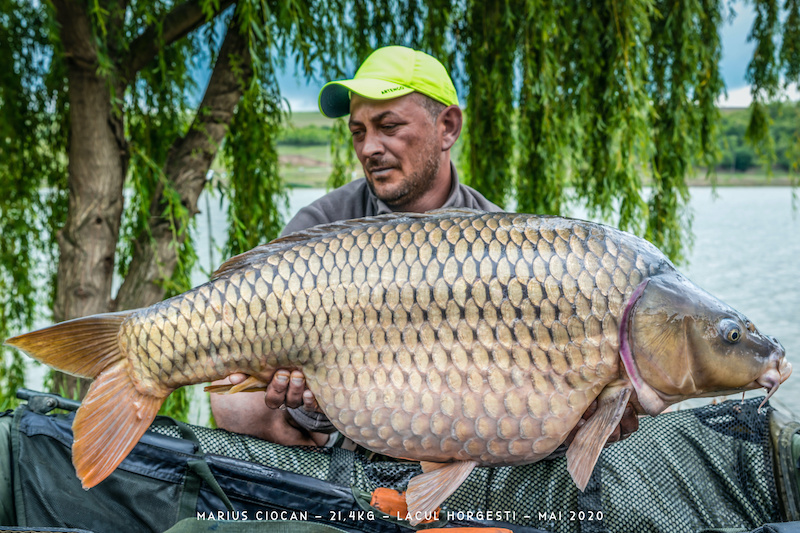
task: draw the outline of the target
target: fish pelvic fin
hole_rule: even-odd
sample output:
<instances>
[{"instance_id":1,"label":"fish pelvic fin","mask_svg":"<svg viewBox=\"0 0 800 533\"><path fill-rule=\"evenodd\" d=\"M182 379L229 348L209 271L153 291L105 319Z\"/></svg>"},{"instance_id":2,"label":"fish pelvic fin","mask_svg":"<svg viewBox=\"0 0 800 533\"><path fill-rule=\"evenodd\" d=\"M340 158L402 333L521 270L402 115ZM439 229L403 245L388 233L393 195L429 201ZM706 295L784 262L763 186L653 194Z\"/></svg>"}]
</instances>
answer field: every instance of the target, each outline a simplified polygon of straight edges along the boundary
<instances>
[{"instance_id":1,"label":"fish pelvic fin","mask_svg":"<svg viewBox=\"0 0 800 533\"><path fill-rule=\"evenodd\" d=\"M409 482L406 492L406 500L408 511L412 518L409 522L412 526L416 526L424 519L426 515L430 516L467 478L478 463L471 461L459 461L443 464L437 468L434 463L426 462L423 466L424 473L413 477Z\"/></svg>"},{"instance_id":2,"label":"fish pelvic fin","mask_svg":"<svg viewBox=\"0 0 800 533\"><path fill-rule=\"evenodd\" d=\"M593 470L605 444L623 417L624 411L632 392L632 386L625 386L621 387L609 387L603 390L598 398L598 406L596 411L580 429L575 436L566 453L567 461L567 469L578 488L582 491L586 488Z\"/></svg>"},{"instance_id":3,"label":"fish pelvic fin","mask_svg":"<svg viewBox=\"0 0 800 533\"><path fill-rule=\"evenodd\" d=\"M76 376L86 378L94 378L106 368L121 360L123 356L120 350L118 335L123 321L134 312L128 312L99 314L67 321L45 328L8 339L5 344L19 348L35 359L61 371Z\"/></svg>"},{"instance_id":4,"label":"fish pelvic fin","mask_svg":"<svg viewBox=\"0 0 800 533\"><path fill-rule=\"evenodd\" d=\"M75 417L73 424L74 439L72 448L73 464L84 489L92 488L110 475L130 452L151 424L164 400L171 391L165 391L162 397L139 392L135 387L128 370L128 360L121 360L99 374L92 384Z\"/></svg>"},{"instance_id":5,"label":"fish pelvic fin","mask_svg":"<svg viewBox=\"0 0 800 533\"><path fill-rule=\"evenodd\" d=\"M267 390L267 383L256 377L250 376L242 382L236 385L232 384L209 385L203 388L205 392L223 394L232 394L240 392L263 392Z\"/></svg>"}]
</instances>

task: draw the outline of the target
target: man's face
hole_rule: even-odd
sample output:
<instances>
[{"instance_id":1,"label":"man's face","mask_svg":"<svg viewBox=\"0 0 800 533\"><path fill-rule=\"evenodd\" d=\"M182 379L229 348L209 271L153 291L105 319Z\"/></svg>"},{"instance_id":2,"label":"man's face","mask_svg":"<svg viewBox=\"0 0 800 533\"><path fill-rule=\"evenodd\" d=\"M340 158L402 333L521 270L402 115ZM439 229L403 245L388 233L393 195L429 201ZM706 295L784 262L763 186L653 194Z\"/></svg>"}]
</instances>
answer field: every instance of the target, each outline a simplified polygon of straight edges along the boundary
<instances>
[{"instance_id":1,"label":"man's face","mask_svg":"<svg viewBox=\"0 0 800 533\"><path fill-rule=\"evenodd\" d=\"M389 100L371 100L355 95L351 97L349 126L357 156L363 167L368 184L377 197L395 210L399 210L421 198L433 187L435 177L439 171L442 151L441 140L434 119L415 99L412 94Z\"/></svg>"}]
</instances>

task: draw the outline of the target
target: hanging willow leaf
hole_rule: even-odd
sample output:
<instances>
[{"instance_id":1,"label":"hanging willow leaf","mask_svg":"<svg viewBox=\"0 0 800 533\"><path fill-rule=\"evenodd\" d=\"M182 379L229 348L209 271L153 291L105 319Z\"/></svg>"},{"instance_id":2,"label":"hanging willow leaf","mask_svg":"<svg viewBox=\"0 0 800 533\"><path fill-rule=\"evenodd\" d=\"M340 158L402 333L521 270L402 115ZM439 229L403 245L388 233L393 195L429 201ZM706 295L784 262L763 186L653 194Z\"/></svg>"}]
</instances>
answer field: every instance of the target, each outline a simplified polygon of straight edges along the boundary
<instances>
[{"instance_id":1,"label":"hanging willow leaf","mask_svg":"<svg viewBox=\"0 0 800 533\"><path fill-rule=\"evenodd\" d=\"M560 25L559 11L553 3L534 0L525 3L523 7L526 14L521 26L520 49L522 80L519 101L519 116L517 140L518 157L516 191L517 211L550 214L561 214L565 188L568 184L569 172L574 162L571 141L576 134L576 121L570 120L569 107L565 92L561 88L565 80L562 64L566 47L565 34Z\"/></svg>"},{"instance_id":2,"label":"hanging willow leaf","mask_svg":"<svg viewBox=\"0 0 800 533\"><path fill-rule=\"evenodd\" d=\"M462 155L464 181L482 192L490 201L503 206L511 190L513 183L512 170L513 138L512 125L514 94L513 88L516 41L513 37L517 22L517 16L510 0L499 2L472 2L468 15L471 33L463 36L463 45L467 77L470 81L470 89L466 99L466 123L468 135Z\"/></svg>"},{"instance_id":3,"label":"hanging willow leaf","mask_svg":"<svg viewBox=\"0 0 800 533\"><path fill-rule=\"evenodd\" d=\"M355 170L356 164L355 154L352 148L352 137L345 119L339 118L333 122L330 137L330 151L332 163L332 170L327 182L327 189L331 189L343 186L350 181L350 175Z\"/></svg>"},{"instance_id":4,"label":"hanging willow leaf","mask_svg":"<svg viewBox=\"0 0 800 533\"><path fill-rule=\"evenodd\" d=\"M32 326L36 319L47 314L45 307L52 304L56 262L55 229L63 223L63 208L66 168L67 124L65 110L66 96L57 89L63 85L63 63L59 57L46 60L61 48L50 37L51 12L48 6L26 3L18 6L3 0L0 21L0 56L3 60L3 67L0 71L0 341ZM25 359L15 350L0 345L0 411L12 407L18 403L15 397L16 390L25 385Z\"/></svg>"},{"instance_id":5,"label":"hanging willow leaf","mask_svg":"<svg viewBox=\"0 0 800 533\"><path fill-rule=\"evenodd\" d=\"M763 160L768 173L771 173L771 168L776 159L775 142L769 127L769 117L764 104L774 99L780 88L780 64L777 56L776 39L780 28L778 15L780 7L776 0L756 0L754 4L757 15L747 41L755 41L755 53L747 68L746 79L751 85L751 92L753 99L751 106L751 119L747 131L746 138Z\"/></svg>"},{"instance_id":6,"label":"hanging willow leaf","mask_svg":"<svg viewBox=\"0 0 800 533\"><path fill-rule=\"evenodd\" d=\"M256 83L243 97L239 104L224 146L226 165L229 170L229 186L223 190L228 198L228 213L230 224L228 243L224 251L225 257L241 253L276 237L283 225L281 210L286 208L288 201L283 183L278 174L278 156L275 143L283 118L283 114L277 95L264 92Z\"/></svg>"},{"instance_id":7,"label":"hanging willow leaf","mask_svg":"<svg viewBox=\"0 0 800 533\"><path fill-rule=\"evenodd\" d=\"M786 9L787 13L783 28L780 55L782 66L785 70L787 83L800 83L800 0L786 0Z\"/></svg>"}]
</instances>

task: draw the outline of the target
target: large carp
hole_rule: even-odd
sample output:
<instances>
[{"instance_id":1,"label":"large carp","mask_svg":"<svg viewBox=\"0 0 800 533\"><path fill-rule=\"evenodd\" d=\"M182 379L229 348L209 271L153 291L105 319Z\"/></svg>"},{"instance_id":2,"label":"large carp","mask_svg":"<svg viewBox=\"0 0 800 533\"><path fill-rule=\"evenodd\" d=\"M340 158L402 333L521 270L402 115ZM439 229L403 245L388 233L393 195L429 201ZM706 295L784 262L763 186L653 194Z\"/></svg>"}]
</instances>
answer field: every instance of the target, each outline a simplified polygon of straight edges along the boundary
<instances>
[{"instance_id":1,"label":"large carp","mask_svg":"<svg viewBox=\"0 0 800 533\"><path fill-rule=\"evenodd\" d=\"M126 456L150 424L165 398L177 387L220 379L238 371L252 376L235 390L263 388L277 369L301 369L323 412L343 434L364 447L394 457L423 461L423 473L410 481L407 497L411 515L427 514L453 492L476 465L493 466L533 463L547 456L565 440L591 402L598 398L597 412L580 428L567 453L570 474L583 490L598 456L629 400L640 413L656 415L673 403L689 398L766 387L771 395L792 371L776 339L761 334L745 317L689 282L651 243L604 225L557 217L451 210L422 214L397 214L322 226L257 247L226 262L208 283L145 309L76 319L6 341L41 361L71 374L95 379L74 420L73 462L84 487L92 487L108 476Z\"/></svg>"}]
</instances>

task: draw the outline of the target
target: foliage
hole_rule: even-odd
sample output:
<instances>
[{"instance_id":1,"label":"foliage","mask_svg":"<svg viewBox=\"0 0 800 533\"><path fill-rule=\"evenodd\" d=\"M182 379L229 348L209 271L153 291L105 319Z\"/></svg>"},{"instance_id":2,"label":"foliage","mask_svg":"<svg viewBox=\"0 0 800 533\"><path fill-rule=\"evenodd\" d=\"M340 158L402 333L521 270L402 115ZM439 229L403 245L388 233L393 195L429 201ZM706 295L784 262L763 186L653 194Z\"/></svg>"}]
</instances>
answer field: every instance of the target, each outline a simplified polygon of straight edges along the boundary
<instances>
[{"instance_id":1,"label":"foliage","mask_svg":"<svg viewBox=\"0 0 800 533\"><path fill-rule=\"evenodd\" d=\"M768 160L760 159L759 154L750 143L746 135L751 119L751 111L746 109L729 109L722 112L719 127L718 151L722 154L716 168L721 171L734 172L745 172L754 170L769 164ZM771 170L797 174L798 170L796 166L798 161L796 148L800 132L798 116L800 112L800 102L790 105L777 103L766 106L765 111L767 115L766 120L769 124L774 144L774 161Z\"/></svg>"},{"instance_id":2,"label":"foliage","mask_svg":"<svg viewBox=\"0 0 800 533\"><path fill-rule=\"evenodd\" d=\"M754 3L756 11L756 18L748 40L755 41L756 48L746 73L746 79L750 83L753 102L750 108L751 114L745 137L764 162L769 173L777 157L776 143L771 126L772 122L766 103L775 99L783 85L781 81L781 74L785 73L785 84L800 82L800 54L798 40L800 36L800 3L796 0L787 0L784 6L786 13L785 21L782 27L780 3L770 0L756 0ZM800 137L800 126L794 131ZM781 42L780 50L776 45Z\"/></svg>"},{"instance_id":3,"label":"foliage","mask_svg":"<svg viewBox=\"0 0 800 533\"><path fill-rule=\"evenodd\" d=\"M132 259L137 235L146 234L152 239L150 224L150 207L163 193L167 201L163 213L170 221L176 237L189 222L191 216L184 207L165 173L165 167L170 148L191 125L182 103L187 91L191 89L193 82L188 72L190 58L205 51L197 39L188 39L175 46L160 50L157 58L158 68L143 71L130 92L131 105L125 107L131 157L127 182L131 196L123 216L121 234L115 262L121 278L125 279ZM174 273L163 273L158 282L164 286L170 296L189 289L189 273L197 257L189 239L179 244L180 249L178 267ZM142 16L155 17L149 13Z\"/></svg>"},{"instance_id":4,"label":"foliage","mask_svg":"<svg viewBox=\"0 0 800 533\"><path fill-rule=\"evenodd\" d=\"M654 99L654 124L653 192L648 203L649 215L645 235L675 260L682 259L682 243L686 242L688 217L684 210L689 197L685 178L692 173L693 166L699 161L712 168L717 157L715 139L719 113L715 104L724 87L718 68L721 51L718 29L722 19L722 4L716 0L700 0L677 4L663 1L657 4L658 16L655 21L650 42L654 54L651 95Z\"/></svg>"},{"instance_id":5,"label":"foliage","mask_svg":"<svg viewBox=\"0 0 800 533\"><path fill-rule=\"evenodd\" d=\"M564 15L551 2L531 2L522 23L520 34L522 85L519 107L518 133L517 194L517 211L539 213L561 213L564 196L565 179L574 165L575 156L573 148L580 124L569 115L568 92L559 90L559 85L572 78L572 74L561 66L560 54L566 53L568 36L561 26Z\"/></svg>"},{"instance_id":6,"label":"foliage","mask_svg":"<svg viewBox=\"0 0 800 533\"><path fill-rule=\"evenodd\" d=\"M641 175L651 149L652 140L648 139L652 109L646 90L647 72L647 40L651 36L650 17L653 6L644 2L625 4L607 2L586 13L573 13L577 17L586 19L572 31L588 34L589 40L597 40L597 46L577 46L580 41L579 34L573 34L569 45L581 65L575 90L577 113L581 118L576 144L587 148L576 151L579 155L573 180L578 196L585 200L591 211L606 216L615 211L620 213L618 224L622 228L639 230L642 210L641 191Z\"/></svg>"},{"instance_id":7,"label":"foliage","mask_svg":"<svg viewBox=\"0 0 800 533\"><path fill-rule=\"evenodd\" d=\"M686 180L695 166L746 166L749 156L797 173L800 162L800 107L774 106L784 84L800 78L800 0L754 0L757 16L750 36L757 48L747 72L755 98L746 126L739 116L721 115L714 104L721 92L719 29L727 9L720 0L553 3L540 0L306 0L144 0L91 2L0 0L0 56L5 67L0 74L0 338L21 332L51 318L41 307L53 307L58 318L144 306L186 289L196 256L192 235L200 194L208 185L209 169L220 148L229 173L215 183L230 203L227 253L234 254L274 237L281 230L286 187L278 171L277 142L319 143L322 130L310 127L281 133L285 118L276 71L296 63L309 82L348 77L375 47L398 43L427 51L443 60L455 78L467 111L460 158L462 177L498 204L514 198L519 210L558 214L574 199L620 226L647 236L677 260L687 243ZM329 186L343 185L355 164L344 120L329 129L334 166ZM1 349L0 391L11 391L21 383L24 364L17 354ZM172 414L185 413L187 398L176 397Z\"/></svg>"},{"instance_id":8,"label":"foliage","mask_svg":"<svg viewBox=\"0 0 800 533\"><path fill-rule=\"evenodd\" d=\"M63 76L63 66L57 57L58 43L52 41L47 20L38 16L43 9L24 4L12 10L8 0L2 0L0 6L0 57L4 58L4 68L0 70L0 340L32 327L36 319L45 314L43 307L52 302L54 279L55 228L63 221L63 208L66 167L65 161L66 131L65 95L58 90ZM15 391L24 385L25 361L17 351L0 345L0 411L16 405Z\"/></svg>"},{"instance_id":9,"label":"foliage","mask_svg":"<svg viewBox=\"0 0 800 533\"><path fill-rule=\"evenodd\" d=\"M351 134L347 123L344 119L340 118L335 120L330 136L330 142L331 158L333 163L333 167L327 183L328 189L336 188L345 184L349 181L348 177L355 168L356 164L356 159L355 154L352 148Z\"/></svg>"},{"instance_id":10,"label":"foliage","mask_svg":"<svg viewBox=\"0 0 800 533\"><path fill-rule=\"evenodd\" d=\"M264 93L259 84L254 84L244 96L232 121L224 152L231 173L229 187L223 189L229 200L230 233L225 255L236 255L277 237L284 223L280 210L289 203L278 172L278 158L275 143L281 122L280 102L275 94Z\"/></svg>"},{"instance_id":11,"label":"foliage","mask_svg":"<svg viewBox=\"0 0 800 533\"><path fill-rule=\"evenodd\" d=\"M513 35L518 11L511 0L504 0L500 2L471 2L467 11L465 27L461 32L463 39L460 43L465 60L465 74L471 86L466 98L466 126L469 133L469 141L464 148L461 160L466 162L463 171L465 181L482 192L491 201L500 205L504 204L513 184L510 163L513 151L512 118L514 111L513 79L516 42L508 36Z\"/></svg>"},{"instance_id":12,"label":"foliage","mask_svg":"<svg viewBox=\"0 0 800 533\"><path fill-rule=\"evenodd\" d=\"M278 135L277 144L280 145L304 146L323 145L328 145L330 141L331 131L331 127L312 125L307 125L300 127L287 127L282 129Z\"/></svg>"},{"instance_id":13,"label":"foliage","mask_svg":"<svg viewBox=\"0 0 800 533\"><path fill-rule=\"evenodd\" d=\"M166 398L159 411L158 414L171 417L182 421L186 421L190 408L190 394L189 389L184 387L174 391Z\"/></svg>"},{"instance_id":14,"label":"foliage","mask_svg":"<svg viewBox=\"0 0 800 533\"><path fill-rule=\"evenodd\" d=\"M785 6L786 14L786 20L783 28L782 43L780 51L780 59L781 65L785 70L785 77L786 83L800 83L800 0L786 0Z\"/></svg>"}]
</instances>

